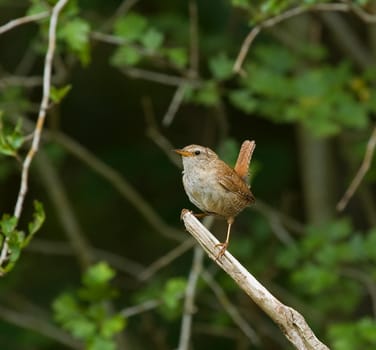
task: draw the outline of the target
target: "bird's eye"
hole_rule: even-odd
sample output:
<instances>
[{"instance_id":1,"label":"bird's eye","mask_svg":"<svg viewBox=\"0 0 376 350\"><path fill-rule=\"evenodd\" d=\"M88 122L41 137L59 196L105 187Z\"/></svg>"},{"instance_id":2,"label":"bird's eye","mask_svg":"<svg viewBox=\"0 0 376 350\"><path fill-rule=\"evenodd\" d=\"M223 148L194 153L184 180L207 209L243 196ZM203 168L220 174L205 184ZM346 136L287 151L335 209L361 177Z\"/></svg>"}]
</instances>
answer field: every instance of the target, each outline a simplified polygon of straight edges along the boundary
<instances>
[{"instance_id":1,"label":"bird's eye","mask_svg":"<svg viewBox=\"0 0 376 350\"><path fill-rule=\"evenodd\" d=\"M201 151L200 153L200 150L197 150L193 153L196 155L200 155Z\"/></svg>"}]
</instances>

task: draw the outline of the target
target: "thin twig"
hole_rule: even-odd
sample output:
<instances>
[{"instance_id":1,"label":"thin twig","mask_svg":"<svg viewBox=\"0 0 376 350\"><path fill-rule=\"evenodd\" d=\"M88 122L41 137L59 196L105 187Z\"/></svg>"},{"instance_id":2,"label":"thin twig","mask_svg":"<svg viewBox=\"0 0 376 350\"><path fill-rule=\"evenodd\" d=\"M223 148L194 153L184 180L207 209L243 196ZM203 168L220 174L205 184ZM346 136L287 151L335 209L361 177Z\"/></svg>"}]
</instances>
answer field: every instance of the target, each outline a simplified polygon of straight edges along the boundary
<instances>
[{"instance_id":1,"label":"thin twig","mask_svg":"<svg viewBox=\"0 0 376 350\"><path fill-rule=\"evenodd\" d=\"M182 103L184 99L185 93L187 88L187 84L185 82L180 85L177 88L168 108L162 120L162 124L165 126L170 126Z\"/></svg>"},{"instance_id":2,"label":"thin twig","mask_svg":"<svg viewBox=\"0 0 376 350\"><path fill-rule=\"evenodd\" d=\"M190 41L189 64L189 69L187 73L187 78L190 80L194 79L198 77L199 67L199 60L198 27L198 16L197 5L196 0L190 0L188 6L189 10L190 26ZM184 100L186 90L189 85L185 81L180 84L176 90L165 115L162 120L162 124L166 127L171 125L172 122Z\"/></svg>"},{"instance_id":3,"label":"thin twig","mask_svg":"<svg viewBox=\"0 0 376 350\"><path fill-rule=\"evenodd\" d=\"M188 84L194 87L199 87L202 83L200 80L181 77L179 76L170 75L153 71L146 70L133 67L132 68L122 69L121 72L128 76L133 78L142 79L158 83L165 85L175 86L179 86L184 83Z\"/></svg>"},{"instance_id":4,"label":"thin twig","mask_svg":"<svg viewBox=\"0 0 376 350\"><path fill-rule=\"evenodd\" d=\"M183 309L183 314L181 324L179 340L179 344L177 350L188 350L189 348L191 336L193 319L193 315L195 311L194 303L196 294L197 282L202 270L204 257L204 253L202 249L197 245L194 250L192 265L191 267L185 292L185 297ZM214 220L214 216L209 216L204 218L203 223L206 227L210 228L213 224Z\"/></svg>"},{"instance_id":5,"label":"thin twig","mask_svg":"<svg viewBox=\"0 0 376 350\"><path fill-rule=\"evenodd\" d=\"M362 271L355 268L348 267L342 268L339 272L343 275L349 277L358 281L364 284L364 285L368 291L372 304L373 315L375 319L376 317L376 285L372 277L367 273Z\"/></svg>"},{"instance_id":6,"label":"thin twig","mask_svg":"<svg viewBox=\"0 0 376 350\"><path fill-rule=\"evenodd\" d=\"M254 27L249 33L244 40L242 44L234 65L233 70L235 73L239 73L241 71L243 63L252 43L257 36L263 29L271 27L285 20L309 11L341 11L345 12L349 11L349 6L346 4L332 3L334 4L319 4L308 7L300 6L290 9L274 17L265 20Z\"/></svg>"},{"instance_id":7,"label":"thin twig","mask_svg":"<svg viewBox=\"0 0 376 350\"><path fill-rule=\"evenodd\" d=\"M136 315L156 308L161 305L162 305L162 300L158 299L152 299L144 302L140 304L136 305L123 309L119 314L125 318L128 318Z\"/></svg>"},{"instance_id":8,"label":"thin twig","mask_svg":"<svg viewBox=\"0 0 376 350\"><path fill-rule=\"evenodd\" d=\"M45 187L51 202L55 209L56 214L67 237L72 246L73 249L83 271L86 270L95 259L91 246L86 236L82 230L74 212L61 180L56 170L51 162L43 151L41 151L36 158L35 163L41 182Z\"/></svg>"},{"instance_id":9,"label":"thin twig","mask_svg":"<svg viewBox=\"0 0 376 350\"><path fill-rule=\"evenodd\" d=\"M310 328L302 315L292 308L283 304L276 298L252 275L227 251L221 258L217 259L218 252L221 248L218 245L219 241L206 229L190 211L183 209L181 216L184 222L186 228L194 237L207 253L211 259L215 261L246 293L273 321L279 325L287 339L299 350L330 350L327 346L320 342Z\"/></svg>"},{"instance_id":10,"label":"thin twig","mask_svg":"<svg viewBox=\"0 0 376 350\"><path fill-rule=\"evenodd\" d=\"M45 11L40 13L29 15L15 19L12 20L5 24L1 26L0 27L0 35L18 26L28 23L38 21L40 20L48 17L50 13L49 11ZM65 4L61 5L64 6Z\"/></svg>"},{"instance_id":11,"label":"thin twig","mask_svg":"<svg viewBox=\"0 0 376 350\"><path fill-rule=\"evenodd\" d=\"M0 319L1 319L9 323L32 331L42 335L72 349L82 350L83 346L81 343L71 337L69 334L54 326L47 320L42 319L40 315L34 316L29 313L20 312L9 308L3 305L0 305Z\"/></svg>"},{"instance_id":12,"label":"thin twig","mask_svg":"<svg viewBox=\"0 0 376 350\"><path fill-rule=\"evenodd\" d=\"M255 330L251 328L247 322L241 315L238 310L231 302L226 295L224 291L221 287L215 280L211 274L207 270L203 270L201 274L203 279L212 290L221 304L224 309L241 331L245 334L252 344L256 345L260 345L260 340Z\"/></svg>"},{"instance_id":13,"label":"thin twig","mask_svg":"<svg viewBox=\"0 0 376 350\"><path fill-rule=\"evenodd\" d=\"M24 201L27 191L29 169L32 161L38 149L49 102L51 78L52 64L56 43L56 32L58 17L60 12L69 0L59 0L54 7L51 14L49 27L47 52L45 58L43 80L43 94L40 106L39 114L34 132L34 135L31 147L24 160L22 165L21 184L14 211L14 216L19 219L20 218ZM5 240L0 255L0 267L3 266L8 254L8 240Z\"/></svg>"},{"instance_id":14,"label":"thin twig","mask_svg":"<svg viewBox=\"0 0 376 350\"><path fill-rule=\"evenodd\" d=\"M157 146L162 149L171 162L178 167L181 167L181 160L179 156L174 152L170 152L174 148L170 141L162 134L157 124L152 103L151 98L144 97L141 101L145 117L146 123L146 133Z\"/></svg>"},{"instance_id":15,"label":"thin twig","mask_svg":"<svg viewBox=\"0 0 376 350\"><path fill-rule=\"evenodd\" d=\"M184 235L178 230L173 228L163 221L163 220L151 206L121 174L101 160L92 153L77 142L66 135L58 132L52 134L54 139L73 155L86 164L98 174L108 181L115 189L134 206L150 225L164 237L177 241L181 241L185 240Z\"/></svg>"},{"instance_id":16,"label":"thin twig","mask_svg":"<svg viewBox=\"0 0 376 350\"><path fill-rule=\"evenodd\" d=\"M28 88L32 88L34 87L43 85L43 78L38 76L22 77L24 76L8 76L10 77L5 77L1 79L0 80L0 88L4 88L4 87L16 85L17 86L22 86Z\"/></svg>"},{"instance_id":17,"label":"thin twig","mask_svg":"<svg viewBox=\"0 0 376 350\"><path fill-rule=\"evenodd\" d=\"M357 16L361 18L364 22L371 23L376 23L376 15L368 13L359 6L357 5L352 1L348 0L344 0L343 2L345 2Z\"/></svg>"},{"instance_id":18,"label":"thin twig","mask_svg":"<svg viewBox=\"0 0 376 350\"><path fill-rule=\"evenodd\" d=\"M126 43L127 42L124 38L117 36L100 32L95 31L90 34L91 38L95 39L95 40L103 42L114 45L122 45Z\"/></svg>"},{"instance_id":19,"label":"thin twig","mask_svg":"<svg viewBox=\"0 0 376 350\"><path fill-rule=\"evenodd\" d=\"M357 173L346 191L341 199L338 203L336 207L337 211L343 211L359 186L363 179L365 175L369 169L372 162L374 152L376 145L376 127L375 127L368 141L365 154L361 165Z\"/></svg>"},{"instance_id":20,"label":"thin twig","mask_svg":"<svg viewBox=\"0 0 376 350\"><path fill-rule=\"evenodd\" d=\"M191 238L186 240L170 251L166 254L162 256L155 261L139 274L139 279L142 281L148 280L151 277L158 271L164 267L168 265L173 261L182 255L194 246L195 242L196 241Z\"/></svg>"},{"instance_id":21,"label":"thin twig","mask_svg":"<svg viewBox=\"0 0 376 350\"><path fill-rule=\"evenodd\" d=\"M190 344L192 324L192 318L195 311L195 307L194 302L195 298L198 279L202 269L202 265L204 257L204 252L199 246L195 246L193 260L191 270L188 279L187 288L186 288L184 305L183 309L184 309L181 326L179 340L178 350L188 350Z\"/></svg>"},{"instance_id":22,"label":"thin twig","mask_svg":"<svg viewBox=\"0 0 376 350\"><path fill-rule=\"evenodd\" d=\"M123 256L121 256L109 251L93 247L91 247L93 256L94 255L99 259L106 260L112 267L137 279L140 279L140 274L146 269L138 263ZM72 245L66 242L55 241L39 239L40 238L34 238L31 242L26 248L26 251L33 253L45 254L46 255L69 256L75 254L72 248Z\"/></svg>"}]
</instances>

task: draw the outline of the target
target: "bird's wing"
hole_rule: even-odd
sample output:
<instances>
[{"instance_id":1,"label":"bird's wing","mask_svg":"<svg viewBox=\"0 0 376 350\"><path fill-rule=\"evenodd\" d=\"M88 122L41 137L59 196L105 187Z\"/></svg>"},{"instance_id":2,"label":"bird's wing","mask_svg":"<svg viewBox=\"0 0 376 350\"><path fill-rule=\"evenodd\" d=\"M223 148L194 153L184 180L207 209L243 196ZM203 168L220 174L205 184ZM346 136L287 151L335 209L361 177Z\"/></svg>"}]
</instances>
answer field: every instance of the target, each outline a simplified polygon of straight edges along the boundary
<instances>
[{"instance_id":1,"label":"bird's wing","mask_svg":"<svg viewBox=\"0 0 376 350\"><path fill-rule=\"evenodd\" d=\"M228 191L231 192L237 193L244 197L244 198L250 202L253 202L255 199L248 186L238 174L233 171L228 171L220 177L218 181L220 185Z\"/></svg>"}]
</instances>

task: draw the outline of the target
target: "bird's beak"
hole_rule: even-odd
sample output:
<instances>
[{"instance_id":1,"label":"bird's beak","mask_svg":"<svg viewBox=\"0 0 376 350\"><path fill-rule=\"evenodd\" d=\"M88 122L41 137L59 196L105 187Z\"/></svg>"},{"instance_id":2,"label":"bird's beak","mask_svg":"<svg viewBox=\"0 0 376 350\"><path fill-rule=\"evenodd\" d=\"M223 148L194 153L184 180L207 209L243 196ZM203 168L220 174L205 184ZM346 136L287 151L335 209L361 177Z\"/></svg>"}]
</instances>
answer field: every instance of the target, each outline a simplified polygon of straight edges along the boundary
<instances>
[{"instance_id":1,"label":"bird's beak","mask_svg":"<svg viewBox=\"0 0 376 350\"><path fill-rule=\"evenodd\" d=\"M193 155L193 153L191 152L180 149L176 149L172 151L177 152L175 153L179 154L184 157L192 157Z\"/></svg>"}]
</instances>

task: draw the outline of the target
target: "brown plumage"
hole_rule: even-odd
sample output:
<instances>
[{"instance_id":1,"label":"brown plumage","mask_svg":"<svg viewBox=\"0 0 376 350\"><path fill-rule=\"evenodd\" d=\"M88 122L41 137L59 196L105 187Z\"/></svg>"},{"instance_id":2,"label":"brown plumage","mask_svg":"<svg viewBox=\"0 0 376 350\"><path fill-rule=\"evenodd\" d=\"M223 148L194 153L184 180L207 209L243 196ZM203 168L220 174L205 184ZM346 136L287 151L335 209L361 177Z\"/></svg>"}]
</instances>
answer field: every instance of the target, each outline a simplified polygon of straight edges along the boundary
<instances>
[{"instance_id":1,"label":"brown plumage","mask_svg":"<svg viewBox=\"0 0 376 350\"><path fill-rule=\"evenodd\" d=\"M242 145L235 168L233 169L220 159L216 153L209 148L198 145L190 145L174 151L182 156L183 162L183 182L184 188L191 202L204 212L204 215L214 214L223 217L227 220L228 226L226 240L224 243L220 243L221 249L217 257L217 259L223 255L228 245L231 227L236 216L247 206L252 203L255 199L247 183L249 164L256 142L245 140Z\"/></svg>"}]
</instances>

